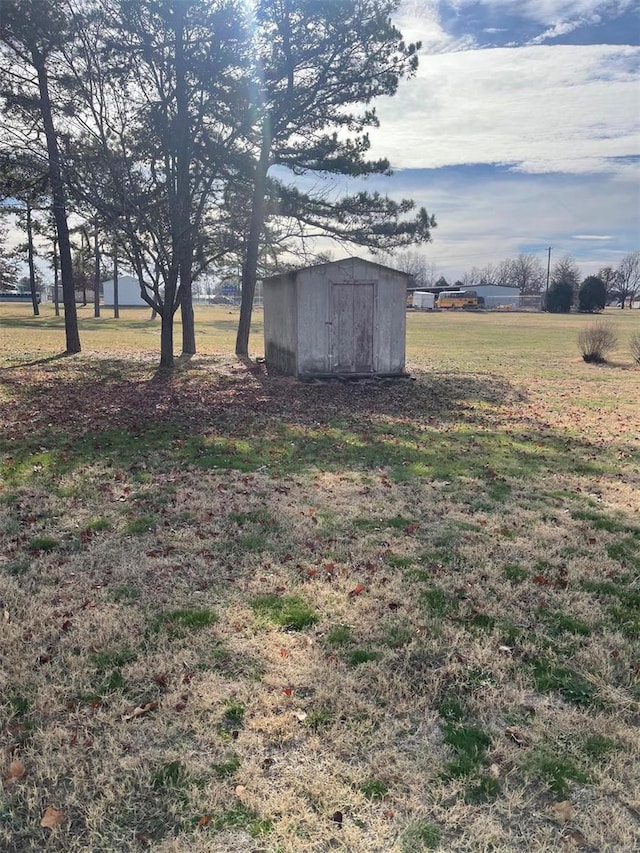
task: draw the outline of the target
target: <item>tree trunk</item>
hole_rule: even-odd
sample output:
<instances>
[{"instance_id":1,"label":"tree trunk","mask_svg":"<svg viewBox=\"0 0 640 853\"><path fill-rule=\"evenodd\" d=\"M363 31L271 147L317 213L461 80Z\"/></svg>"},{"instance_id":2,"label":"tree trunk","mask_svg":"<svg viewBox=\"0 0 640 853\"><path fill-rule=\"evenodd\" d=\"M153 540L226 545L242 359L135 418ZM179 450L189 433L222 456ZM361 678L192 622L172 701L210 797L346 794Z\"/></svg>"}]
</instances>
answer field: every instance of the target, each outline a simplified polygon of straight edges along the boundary
<instances>
[{"instance_id":1,"label":"tree trunk","mask_svg":"<svg viewBox=\"0 0 640 853\"><path fill-rule=\"evenodd\" d=\"M175 150L177 167L176 172L176 218L173 224L179 274L182 327L182 353L189 355L196 353L194 316L192 297L192 244L191 221L189 134L189 108L186 81L186 63L184 51L184 32L187 7L183 6L175 16L175 63L176 85L176 131Z\"/></svg>"},{"instance_id":2,"label":"tree trunk","mask_svg":"<svg viewBox=\"0 0 640 853\"><path fill-rule=\"evenodd\" d=\"M29 279L31 296L34 316L39 316L39 309L36 288L34 256L33 236L32 213L31 202L27 199L26 219L27 235Z\"/></svg>"},{"instance_id":3,"label":"tree trunk","mask_svg":"<svg viewBox=\"0 0 640 853\"><path fill-rule=\"evenodd\" d=\"M187 285L184 281L181 285L181 309L182 331L182 354L187 355L196 354L195 327L192 292L192 286L190 280Z\"/></svg>"},{"instance_id":4,"label":"tree trunk","mask_svg":"<svg viewBox=\"0 0 640 853\"><path fill-rule=\"evenodd\" d=\"M95 265L94 280L94 317L99 318L100 316L100 256L97 226L94 235L94 261Z\"/></svg>"},{"instance_id":5,"label":"tree trunk","mask_svg":"<svg viewBox=\"0 0 640 853\"><path fill-rule=\"evenodd\" d=\"M113 262L113 277L114 309L114 318L119 319L119 305L118 282L118 258L117 251L114 243Z\"/></svg>"},{"instance_id":6,"label":"tree trunk","mask_svg":"<svg viewBox=\"0 0 640 853\"><path fill-rule=\"evenodd\" d=\"M254 188L247 246L242 271L241 298L241 305L235 352L239 356L248 358L248 349L253 303L256 288L258 263L265 212L265 201L266 179L269 166L270 140L265 122L261 155L256 165L254 177Z\"/></svg>"},{"instance_id":7,"label":"tree trunk","mask_svg":"<svg viewBox=\"0 0 640 853\"><path fill-rule=\"evenodd\" d=\"M54 236L53 247L53 256L54 278L54 312L56 317L58 317L60 313L59 304L59 264L57 242L56 238Z\"/></svg>"},{"instance_id":8,"label":"tree trunk","mask_svg":"<svg viewBox=\"0 0 640 853\"><path fill-rule=\"evenodd\" d=\"M59 248L64 310L66 341L66 352L70 354L81 352L73 279L71 251L67 218L65 196L60 165L60 160L49 92L48 79L44 58L34 53L33 60L38 76L40 99L40 107L47 144L50 183L53 202L53 209Z\"/></svg>"},{"instance_id":9,"label":"tree trunk","mask_svg":"<svg viewBox=\"0 0 640 853\"><path fill-rule=\"evenodd\" d=\"M161 349L160 366L163 368L171 369L174 363L173 348L173 313L165 301L165 309L162 314L161 319Z\"/></svg>"}]
</instances>

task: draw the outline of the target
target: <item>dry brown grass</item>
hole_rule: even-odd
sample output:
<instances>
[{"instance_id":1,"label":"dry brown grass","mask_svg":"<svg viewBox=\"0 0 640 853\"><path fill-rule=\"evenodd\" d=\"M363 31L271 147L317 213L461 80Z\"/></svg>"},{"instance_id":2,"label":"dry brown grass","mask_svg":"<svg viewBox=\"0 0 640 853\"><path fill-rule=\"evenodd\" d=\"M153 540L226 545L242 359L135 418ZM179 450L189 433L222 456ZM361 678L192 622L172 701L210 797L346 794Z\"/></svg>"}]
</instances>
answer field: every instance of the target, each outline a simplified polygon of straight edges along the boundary
<instances>
[{"instance_id":1,"label":"dry brown grass","mask_svg":"<svg viewBox=\"0 0 640 853\"><path fill-rule=\"evenodd\" d=\"M102 355L24 367L14 350L3 373L0 595L2 785L0 849L11 851L326 851L409 853L416 851L632 851L640 838L640 687L637 652L640 629L640 452L636 371L624 365L595 371L559 344L546 368L497 352L479 362L477 348L455 337L456 359L424 349L438 370L413 359L415 383L306 386L253 373L223 356L196 358L168 384L157 383L151 359ZM294 597L288 623L316 614L297 631L278 624L253 605L269 594L274 605ZM61 813L59 826L45 829L39 823L49 805Z\"/></svg>"}]
</instances>

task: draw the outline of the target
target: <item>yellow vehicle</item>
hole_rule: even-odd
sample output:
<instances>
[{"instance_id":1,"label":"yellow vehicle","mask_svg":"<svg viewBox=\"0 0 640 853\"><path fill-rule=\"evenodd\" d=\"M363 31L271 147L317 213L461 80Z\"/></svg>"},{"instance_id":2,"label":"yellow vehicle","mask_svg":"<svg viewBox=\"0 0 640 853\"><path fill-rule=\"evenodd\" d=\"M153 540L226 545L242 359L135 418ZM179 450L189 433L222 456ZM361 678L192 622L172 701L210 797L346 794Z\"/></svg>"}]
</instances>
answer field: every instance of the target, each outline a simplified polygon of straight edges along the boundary
<instances>
[{"instance_id":1,"label":"yellow vehicle","mask_svg":"<svg viewBox=\"0 0 640 853\"><path fill-rule=\"evenodd\" d=\"M478 295L476 291L470 290L465 291L444 291L440 293L437 300L436 307L442 309L477 309L484 306L484 298Z\"/></svg>"}]
</instances>

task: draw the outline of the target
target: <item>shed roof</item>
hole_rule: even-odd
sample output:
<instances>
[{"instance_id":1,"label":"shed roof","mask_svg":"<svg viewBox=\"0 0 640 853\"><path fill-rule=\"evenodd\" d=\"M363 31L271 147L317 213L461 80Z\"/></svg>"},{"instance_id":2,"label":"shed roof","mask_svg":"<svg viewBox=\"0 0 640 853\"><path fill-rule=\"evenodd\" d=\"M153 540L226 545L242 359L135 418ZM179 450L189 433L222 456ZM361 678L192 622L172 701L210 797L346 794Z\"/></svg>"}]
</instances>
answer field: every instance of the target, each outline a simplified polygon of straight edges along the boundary
<instances>
[{"instance_id":1,"label":"shed roof","mask_svg":"<svg viewBox=\"0 0 640 853\"><path fill-rule=\"evenodd\" d=\"M266 284L291 277L295 278L301 273L311 270L317 270L326 267L332 267L339 266L352 261L357 261L372 268L399 276L408 280L414 277L409 273L356 256L349 257L325 263L312 265L265 277L261 280Z\"/></svg>"}]
</instances>

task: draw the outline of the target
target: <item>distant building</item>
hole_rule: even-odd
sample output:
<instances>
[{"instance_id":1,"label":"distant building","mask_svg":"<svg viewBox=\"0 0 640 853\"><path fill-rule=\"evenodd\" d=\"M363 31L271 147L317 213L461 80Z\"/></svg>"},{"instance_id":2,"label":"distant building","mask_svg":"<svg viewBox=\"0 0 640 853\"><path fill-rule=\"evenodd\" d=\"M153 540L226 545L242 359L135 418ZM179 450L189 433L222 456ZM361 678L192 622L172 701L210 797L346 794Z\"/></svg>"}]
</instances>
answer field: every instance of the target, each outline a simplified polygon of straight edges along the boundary
<instances>
[{"instance_id":1,"label":"distant building","mask_svg":"<svg viewBox=\"0 0 640 853\"><path fill-rule=\"evenodd\" d=\"M129 275L118 276L118 303L119 307L124 307L149 306L142 298L140 294L140 285L138 279ZM114 304L114 280L108 280L103 283L103 304L107 307L112 307Z\"/></svg>"},{"instance_id":2,"label":"distant building","mask_svg":"<svg viewBox=\"0 0 640 853\"><path fill-rule=\"evenodd\" d=\"M519 288L510 286L492 285L478 285L471 288L463 288L466 289L472 289L476 291L477 295L485 300L485 306L487 309L503 307L516 308L520 307L521 294Z\"/></svg>"}]
</instances>

